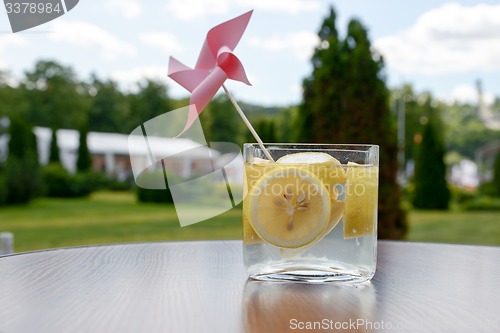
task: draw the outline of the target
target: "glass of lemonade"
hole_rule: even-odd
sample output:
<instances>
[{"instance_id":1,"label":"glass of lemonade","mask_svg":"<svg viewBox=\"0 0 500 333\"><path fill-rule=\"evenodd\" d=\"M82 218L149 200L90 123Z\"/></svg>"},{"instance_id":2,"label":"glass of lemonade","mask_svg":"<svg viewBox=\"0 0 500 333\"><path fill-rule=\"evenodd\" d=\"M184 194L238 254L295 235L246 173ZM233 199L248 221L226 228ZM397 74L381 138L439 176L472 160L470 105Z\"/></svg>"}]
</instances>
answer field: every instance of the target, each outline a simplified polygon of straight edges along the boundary
<instances>
[{"instance_id":1,"label":"glass of lemonade","mask_svg":"<svg viewBox=\"0 0 500 333\"><path fill-rule=\"evenodd\" d=\"M272 162L258 144L244 144L245 179L243 209L243 237L245 266L251 278L262 280L287 280L309 282L361 282L370 280L375 273L376 258L379 155L377 145L285 144L264 144L272 158Z\"/></svg>"}]
</instances>

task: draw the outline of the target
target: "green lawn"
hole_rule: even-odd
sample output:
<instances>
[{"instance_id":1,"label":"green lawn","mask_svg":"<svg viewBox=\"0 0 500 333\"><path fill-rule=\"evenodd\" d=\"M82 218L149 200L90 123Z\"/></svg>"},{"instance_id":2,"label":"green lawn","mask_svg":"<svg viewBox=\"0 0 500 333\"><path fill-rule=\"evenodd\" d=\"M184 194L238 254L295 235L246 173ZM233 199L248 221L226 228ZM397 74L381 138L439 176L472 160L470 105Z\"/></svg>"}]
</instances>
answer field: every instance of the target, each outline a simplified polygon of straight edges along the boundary
<instances>
[{"instance_id":1,"label":"green lawn","mask_svg":"<svg viewBox=\"0 0 500 333\"><path fill-rule=\"evenodd\" d=\"M0 231L9 231L15 234L15 252L66 246L126 242L205 239L232 239L241 238L241 210L232 210L211 220L185 227L180 227L173 206L153 204L136 203L135 196L129 193L99 192L86 199L52 199L44 198L35 200L28 206L0 207Z\"/></svg>"},{"instance_id":2,"label":"green lawn","mask_svg":"<svg viewBox=\"0 0 500 333\"><path fill-rule=\"evenodd\" d=\"M406 238L411 241L434 242L457 243L479 244L490 245L500 245L500 211L453 211L449 212L435 211L413 211L409 213L410 230Z\"/></svg>"},{"instance_id":3,"label":"green lawn","mask_svg":"<svg viewBox=\"0 0 500 333\"><path fill-rule=\"evenodd\" d=\"M15 248L17 252L66 246L126 242L207 239L241 239L241 209L235 209L208 221L181 228L179 224L173 207L155 204L140 204L135 201L135 196L129 193L99 192L86 199L37 199L27 206L4 207L0 208L0 231L12 231L15 235ZM413 212L409 213L410 231L407 238L411 241L422 241L500 245L500 212Z\"/></svg>"}]
</instances>

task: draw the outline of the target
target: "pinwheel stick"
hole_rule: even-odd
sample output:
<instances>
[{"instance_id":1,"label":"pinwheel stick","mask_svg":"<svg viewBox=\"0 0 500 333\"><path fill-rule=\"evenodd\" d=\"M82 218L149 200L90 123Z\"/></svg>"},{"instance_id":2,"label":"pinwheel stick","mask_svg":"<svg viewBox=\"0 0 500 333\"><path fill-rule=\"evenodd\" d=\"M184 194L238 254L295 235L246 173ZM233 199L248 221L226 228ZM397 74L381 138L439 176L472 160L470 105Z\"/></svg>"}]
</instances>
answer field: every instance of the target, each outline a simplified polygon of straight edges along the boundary
<instances>
[{"instance_id":1,"label":"pinwheel stick","mask_svg":"<svg viewBox=\"0 0 500 333\"><path fill-rule=\"evenodd\" d=\"M274 162L274 160L266 148L265 148L263 143L259 136L242 110L237 103L229 91L225 86L226 85L222 85L223 88L226 94L233 105L236 109L243 121L250 131L251 133L254 137L267 158L268 159L272 162Z\"/></svg>"}]
</instances>

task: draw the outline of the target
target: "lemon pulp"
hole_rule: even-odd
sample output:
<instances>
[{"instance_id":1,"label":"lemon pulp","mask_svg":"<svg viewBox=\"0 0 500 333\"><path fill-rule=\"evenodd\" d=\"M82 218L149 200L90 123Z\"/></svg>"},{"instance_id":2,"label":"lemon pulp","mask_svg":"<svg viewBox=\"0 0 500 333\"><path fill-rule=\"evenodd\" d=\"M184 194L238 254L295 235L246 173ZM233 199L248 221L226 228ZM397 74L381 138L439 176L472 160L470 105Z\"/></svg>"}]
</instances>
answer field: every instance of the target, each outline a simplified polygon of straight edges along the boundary
<instances>
[{"instance_id":1,"label":"lemon pulp","mask_svg":"<svg viewBox=\"0 0 500 333\"><path fill-rule=\"evenodd\" d=\"M273 164L270 164L268 160L266 160L255 158L252 164L246 162L245 167L245 172L243 194L244 192L244 209L248 204L249 197L248 194L249 189L253 188L255 184L262 176L268 172L273 169ZM243 238L246 244L257 244L262 242L262 239L259 237L250 223L248 214L243 213Z\"/></svg>"},{"instance_id":2,"label":"lemon pulp","mask_svg":"<svg viewBox=\"0 0 500 333\"><path fill-rule=\"evenodd\" d=\"M273 164L269 171L256 180L250 178L247 172L247 180L250 184L244 212L257 235L265 241L281 248L298 248L306 245L316 240L324 231L330 221L331 201L329 191L318 177L306 169L299 167ZM251 173L257 172L252 169Z\"/></svg>"},{"instance_id":3,"label":"lemon pulp","mask_svg":"<svg viewBox=\"0 0 500 333\"><path fill-rule=\"evenodd\" d=\"M282 164L292 164L296 165L301 164L320 179L322 180L324 184L336 184L345 182L345 173L344 169L340 167L341 163L331 155L321 152L304 152L300 153L297 153L286 155L278 159L275 163Z\"/></svg>"},{"instance_id":4,"label":"lemon pulp","mask_svg":"<svg viewBox=\"0 0 500 333\"><path fill-rule=\"evenodd\" d=\"M369 235L373 233L377 215L378 189L378 167L370 165L360 165L349 161L346 174L347 176L345 192L344 235L344 239L354 238Z\"/></svg>"}]
</instances>

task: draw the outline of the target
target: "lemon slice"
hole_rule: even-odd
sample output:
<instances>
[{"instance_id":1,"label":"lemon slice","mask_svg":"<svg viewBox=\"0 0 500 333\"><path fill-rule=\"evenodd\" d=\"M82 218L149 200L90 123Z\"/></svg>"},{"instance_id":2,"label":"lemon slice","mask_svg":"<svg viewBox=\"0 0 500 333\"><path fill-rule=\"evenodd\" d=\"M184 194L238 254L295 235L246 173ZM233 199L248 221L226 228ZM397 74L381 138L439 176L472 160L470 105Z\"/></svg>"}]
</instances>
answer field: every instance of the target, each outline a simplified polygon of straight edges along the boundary
<instances>
[{"instance_id":1,"label":"lemon slice","mask_svg":"<svg viewBox=\"0 0 500 333\"><path fill-rule=\"evenodd\" d=\"M248 194L244 211L258 236L270 244L283 248L299 248L312 242L320 236L328 224L330 218L331 204L330 194L320 179L310 172L302 168L289 166L276 168L275 164L275 168L264 175L255 183Z\"/></svg>"},{"instance_id":2,"label":"lemon slice","mask_svg":"<svg viewBox=\"0 0 500 333\"><path fill-rule=\"evenodd\" d=\"M360 165L349 161L347 171L347 177L345 193L344 238L346 239L359 237L373 234L377 219L378 187L378 166L368 165Z\"/></svg>"},{"instance_id":3,"label":"lemon slice","mask_svg":"<svg viewBox=\"0 0 500 333\"><path fill-rule=\"evenodd\" d=\"M275 163L284 164L302 164L306 165L307 169L316 175L326 184L336 184L345 182L345 170L341 167L341 163L331 155L321 152L301 152L303 153L298 153L286 155L278 159Z\"/></svg>"},{"instance_id":4,"label":"lemon slice","mask_svg":"<svg viewBox=\"0 0 500 333\"><path fill-rule=\"evenodd\" d=\"M302 152L298 153L290 154L283 156L276 161L278 163L284 164L307 163L332 163L340 164L340 162L330 155L326 153L318 152Z\"/></svg>"},{"instance_id":5,"label":"lemon slice","mask_svg":"<svg viewBox=\"0 0 500 333\"><path fill-rule=\"evenodd\" d=\"M327 225L323 232L313 241L305 246L298 248L286 249L282 248L280 252L282 258L286 259L290 259L301 255L314 246L332 231L337 225L343 217L344 209L344 202L336 200L332 198L331 203L331 214Z\"/></svg>"},{"instance_id":6,"label":"lemon slice","mask_svg":"<svg viewBox=\"0 0 500 333\"><path fill-rule=\"evenodd\" d=\"M269 164L271 161L267 159L257 158L259 157L254 157L251 163L252 164L259 164L257 165L264 164Z\"/></svg>"},{"instance_id":7,"label":"lemon slice","mask_svg":"<svg viewBox=\"0 0 500 333\"><path fill-rule=\"evenodd\" d=\"M248 220L248 218L244 213L243 218L243 231L242 229L243 235L243 241L245 245L258 244L263 242L263 240L257 235L252 226Z\"/></svg>"}]
</instances>

